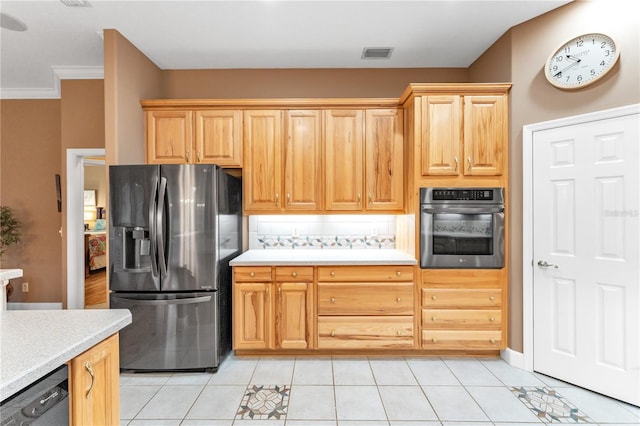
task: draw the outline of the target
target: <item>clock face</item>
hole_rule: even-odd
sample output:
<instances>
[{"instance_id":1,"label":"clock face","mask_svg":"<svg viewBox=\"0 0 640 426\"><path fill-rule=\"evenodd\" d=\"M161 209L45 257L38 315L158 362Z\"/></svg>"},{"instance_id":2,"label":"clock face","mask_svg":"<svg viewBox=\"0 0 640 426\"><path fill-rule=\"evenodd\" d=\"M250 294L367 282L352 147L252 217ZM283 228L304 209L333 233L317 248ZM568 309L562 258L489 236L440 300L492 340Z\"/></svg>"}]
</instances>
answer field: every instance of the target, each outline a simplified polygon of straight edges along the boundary
<instances>
[{"instance_id":1,"label":"clock face","mask_svg":"<svg viewBox=\"0 0 640 426\"><path fill-rule=\"evenodd\" d=\"M593 83L604 76L615 64L619 56L619 51L613 39L606 35L597 33L581 35L564 44L550 56L545 65L545 75L548 81L554 86L565 89L576 89Z\"/></svg>"}]
</instances>

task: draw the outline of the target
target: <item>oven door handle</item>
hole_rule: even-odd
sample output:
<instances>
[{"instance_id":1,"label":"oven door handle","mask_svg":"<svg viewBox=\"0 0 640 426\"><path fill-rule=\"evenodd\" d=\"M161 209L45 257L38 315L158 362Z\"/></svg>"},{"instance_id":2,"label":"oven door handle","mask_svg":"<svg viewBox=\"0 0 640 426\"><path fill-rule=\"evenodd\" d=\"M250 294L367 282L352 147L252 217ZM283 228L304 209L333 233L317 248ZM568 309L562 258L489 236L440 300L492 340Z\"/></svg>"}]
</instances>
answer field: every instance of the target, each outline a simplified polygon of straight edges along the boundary
<instances>
[{"instance_id":1,"label":"oven door handle","mask_svg":"<svg viewBox=\"0 0 640 426\"><path fill-rule=\"evenodd\" d=\"M504 212L504 207L500 206L462 206L458 205L454 206L444 206L430 207L432 206L422 207L422 212L429 213L436 213L479 214L487 214L500 213Z\"/></svg>"}]
</instances>

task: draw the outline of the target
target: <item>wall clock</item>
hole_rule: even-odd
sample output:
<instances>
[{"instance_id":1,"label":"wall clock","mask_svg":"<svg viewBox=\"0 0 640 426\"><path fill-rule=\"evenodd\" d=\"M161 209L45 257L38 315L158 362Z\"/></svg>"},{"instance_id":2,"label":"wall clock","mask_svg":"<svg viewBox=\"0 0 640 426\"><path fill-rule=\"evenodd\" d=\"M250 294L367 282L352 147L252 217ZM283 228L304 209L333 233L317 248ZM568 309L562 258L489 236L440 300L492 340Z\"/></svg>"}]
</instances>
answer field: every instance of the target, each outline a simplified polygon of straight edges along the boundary
<instances>
[{"instance_id":1,"label":"wall clock","mask_svg":"<svg viewBox=\"0 0 640 426\"><path fill-rule=\"evenodd\" d=\"M550 55L545 64L545 76L552 85L562 89L578 89L589 85L604 77L613 67L619 58L619 48L611 37L600 33L589 33L574 38L564 43Z\"/></svg>"}]
</instances>

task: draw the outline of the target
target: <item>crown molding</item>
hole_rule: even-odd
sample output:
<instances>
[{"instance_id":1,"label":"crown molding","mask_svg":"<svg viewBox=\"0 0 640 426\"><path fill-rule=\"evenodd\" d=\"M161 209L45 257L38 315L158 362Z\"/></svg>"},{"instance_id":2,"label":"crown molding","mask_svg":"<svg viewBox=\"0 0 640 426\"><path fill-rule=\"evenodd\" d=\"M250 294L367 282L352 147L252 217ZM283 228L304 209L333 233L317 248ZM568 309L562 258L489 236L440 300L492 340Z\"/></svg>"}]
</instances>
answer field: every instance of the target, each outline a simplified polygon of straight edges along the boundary
<instances>
[{"instance_id":1,"label":"crown molding","mask_svg":"<svg viewBox=\"0 0 640 426\"><path fill-rule=\"evenodd\" d=\"M76 67L52 67L54 88L0 88L0 99L59 99L61 96L60 80L65 80L102 79L104 79L104 68L95 66Z\"/></svg>"}]
</instances>

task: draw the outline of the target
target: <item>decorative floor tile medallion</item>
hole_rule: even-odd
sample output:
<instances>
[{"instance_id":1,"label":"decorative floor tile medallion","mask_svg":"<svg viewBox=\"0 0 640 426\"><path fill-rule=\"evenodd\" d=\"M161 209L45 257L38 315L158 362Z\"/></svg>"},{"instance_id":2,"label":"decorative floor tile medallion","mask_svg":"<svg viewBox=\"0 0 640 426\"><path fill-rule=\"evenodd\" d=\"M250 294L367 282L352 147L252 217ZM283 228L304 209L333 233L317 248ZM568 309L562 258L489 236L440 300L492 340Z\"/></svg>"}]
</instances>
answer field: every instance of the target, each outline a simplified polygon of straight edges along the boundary
<instances>
[{"instance_id":1,"label":"decorative floor tile medallion","mask_svg":"<svg viewBox=\"0 0 640 426\"><path fill-rule=\"evenodd\" d=\"M290 387L277 385L250 385L247 389L236 415L236 419L254 419L258 420L275 419L280 419L286 417L290 392Z\"/></svg>"},{"instance_id":2,"label":"decorative floor tile medallion","mask_svg":"<svg viewBox=\"0 0 640 426\"><path fill-rule=\"evenodd\" d=\"M593 423L593 421L554 390L546 387L531 387L512 387L511 390L529 409L533 411L540 420L544 422L575 423Z\"/></svg>"}]
</instances>

